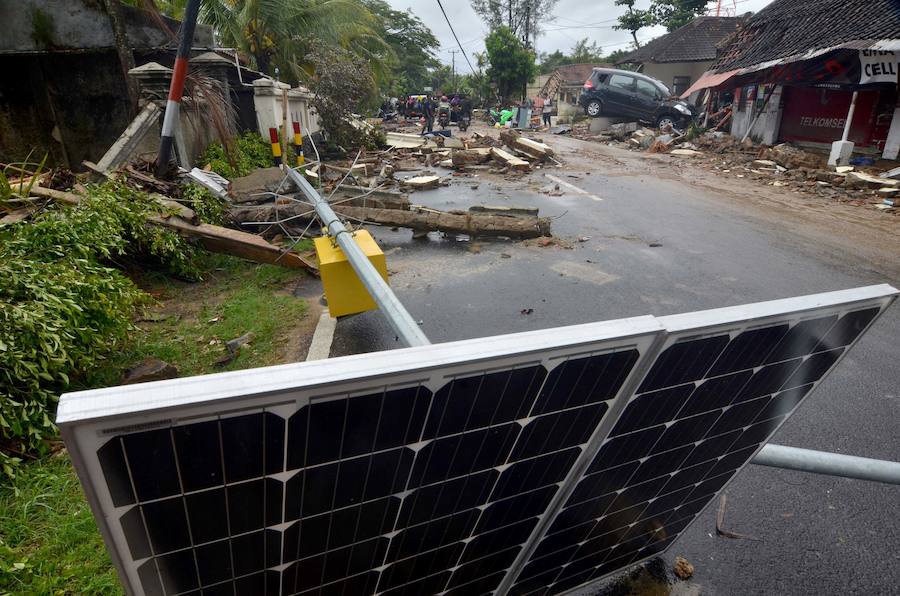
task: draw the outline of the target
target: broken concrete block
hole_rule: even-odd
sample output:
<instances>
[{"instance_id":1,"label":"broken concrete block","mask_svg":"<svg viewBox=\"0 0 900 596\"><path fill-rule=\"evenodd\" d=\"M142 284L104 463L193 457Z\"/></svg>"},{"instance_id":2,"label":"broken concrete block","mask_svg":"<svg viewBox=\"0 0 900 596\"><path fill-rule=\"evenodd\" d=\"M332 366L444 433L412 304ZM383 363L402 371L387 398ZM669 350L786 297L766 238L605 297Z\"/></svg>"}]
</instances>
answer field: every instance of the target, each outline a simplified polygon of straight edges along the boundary
<instances>
[{"instance_id":1,"label":"broken concrete block","mask_svg":"<svg viewBox=\"0 0 900 596\"><path fill-rule=\"evenodd\" d=\"M285 172L278 167L258 169L247 176L233 179L230 186L229 195L233 203L243 203L270 200L271 196L262 193L276 191L285 178ZM281 189L282 193L294 192L296 188L291 181L287 180Z\"/></svg>"},{"instance_id":2,"label":"broken concrete block","mask_svg":"<svg viewBox=\"0 0 900 596\"><path fill-rule=\"evenodd\" d=\"M461 167L466 165L479 164L483 163L489 160L491 156L491 152L490 148L477 148L466 150L454 150L451 154L451 159L454 166Z\"/></svg>"},{"instance_id":3,"label":"broken concrete block","mask_svg":"<svg viewBox=\"0 0 900 596\"><path fill-rule=\"evenodd\" d=\"M453 137L444 137L443 143L443 147L451 149L465 149L465 145L460 139Z\"/></svg>"},{"instance_id":4,"label":"broken concrete block","mask_svg":"<svg viewBox=\"0 0 900 596\"><path fill-rule=\"evenodd\" d=\"M851 172L847 174L847 182L851 182L854 187L864 188L885 186L894 187L900 185L900 180L895 180L877 177L863 172Z\"/></svg>"},{"instance_id":5,"label":"broken concrete block","mask_svg":"<svg viewBox=\"0 0 900 596\"><path fill-rule=\"evenodd\" d=\"M669 152L672 155L680 156L685 157L694 157L692 156L702 155L702 152L690 149L676 149Z\"/></svg>"},{"instance_id":6,"label":"broken concrete block","mask_svg":"<svg viewBox=\"0 0 900 596\"><path fill-rule=\"evenodd\" d=\"M411 178L402 181L402 184L418 190L435 188L439 186L440 182L440 178L437 176L419 176Z\"/></svg>"}]
</instances>

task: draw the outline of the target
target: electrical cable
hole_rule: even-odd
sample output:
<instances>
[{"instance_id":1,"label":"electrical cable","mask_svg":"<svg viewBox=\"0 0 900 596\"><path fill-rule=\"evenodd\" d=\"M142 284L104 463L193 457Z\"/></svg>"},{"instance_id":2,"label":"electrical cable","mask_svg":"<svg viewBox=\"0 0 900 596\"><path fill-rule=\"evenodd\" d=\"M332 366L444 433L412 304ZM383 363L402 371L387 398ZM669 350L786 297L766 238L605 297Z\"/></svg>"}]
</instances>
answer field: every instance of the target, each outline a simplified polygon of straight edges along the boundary
<instances>
[{"instance_id":1,"label":"electrical cable","mask_svg":"<svg viewBox=\"0 0 900 596\"><path fill-rule=\"evenodd\" d=\"M472 73L476 72L474 68L469 60L468 56L462 46L442 5L440 0L436 0L450 29L466 61L469 66Z\"/></svg>"}]
</instances>

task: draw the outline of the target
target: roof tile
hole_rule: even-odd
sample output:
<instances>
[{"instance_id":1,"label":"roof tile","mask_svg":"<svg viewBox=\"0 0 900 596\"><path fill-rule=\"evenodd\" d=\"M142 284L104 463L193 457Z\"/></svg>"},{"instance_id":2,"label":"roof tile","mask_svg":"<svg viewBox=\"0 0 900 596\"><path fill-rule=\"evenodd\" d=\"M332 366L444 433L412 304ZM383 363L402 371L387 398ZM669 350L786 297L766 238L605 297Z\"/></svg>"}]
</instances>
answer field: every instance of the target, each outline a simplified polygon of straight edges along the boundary
<instances>
[{"instance_id":1,"label":"roof tile","mask_svg":"<svg viewBox=\"0 0 900 596\"><path fill-rule=\"evenodd\" d=\"M859 40L900 39L900 0L775 0L744 23L737 32L726 41L713 68L718 72L753 66L762 63Z\"/></svg>"},{"instance_id":2,"label":"roof tile","mask_svg":"<svg viewBox=\"0 0 900 596\"><path fill-rule=\"evenodd\" d=\"M674 31L649 42L617 62L619 64L653 62L659 63L672 62L685 62L715 60L717 53L717 45L733 34L744 19L743 17L706 17L702 16L694 19L689 23Z\"/></svg>"}]
</instances>

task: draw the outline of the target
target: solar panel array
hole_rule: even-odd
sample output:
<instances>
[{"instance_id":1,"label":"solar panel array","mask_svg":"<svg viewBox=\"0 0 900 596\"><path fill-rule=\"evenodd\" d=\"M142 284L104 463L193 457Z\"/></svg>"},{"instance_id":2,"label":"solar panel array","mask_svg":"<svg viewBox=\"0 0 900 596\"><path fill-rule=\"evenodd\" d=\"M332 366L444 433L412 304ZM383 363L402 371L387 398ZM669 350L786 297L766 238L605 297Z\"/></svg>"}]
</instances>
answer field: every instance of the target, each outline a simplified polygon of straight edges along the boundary
<instances>
[{"instance_id":1,"label":"solar panel array","mask_svg":"<svg viewBox=\"0 0 900 596\"><path fill-rule=\"evenodd\" d=\"M190 594L341 595L372 594L557 594L602 577L661 552L672 543L769 437L890 301L894 290L882 286L851 302L841 292L814 303L776 303L763 307L764 321L736 310L711 311L704 326L688 316L638 319L421 348L307 364L262 370L65 395L60 408L61 427L107 543L129 589L138 594L169 596ZM154 404L141 404L141 396L162 395Z\"/></svg>"},{"instance_id":2,"label":"solar panel array","mask_svg":"<svg viewBox=\"0 0 900 596\"><path fill-rule=\"evenodd\" d=\"M807 319L793 324L789 318L744 330L731 325L697 337L673 334L640 385L518 577L512 594L560 594L664 551L771 436L879 312L877 307Z\"/></svg>"}]
</instances>

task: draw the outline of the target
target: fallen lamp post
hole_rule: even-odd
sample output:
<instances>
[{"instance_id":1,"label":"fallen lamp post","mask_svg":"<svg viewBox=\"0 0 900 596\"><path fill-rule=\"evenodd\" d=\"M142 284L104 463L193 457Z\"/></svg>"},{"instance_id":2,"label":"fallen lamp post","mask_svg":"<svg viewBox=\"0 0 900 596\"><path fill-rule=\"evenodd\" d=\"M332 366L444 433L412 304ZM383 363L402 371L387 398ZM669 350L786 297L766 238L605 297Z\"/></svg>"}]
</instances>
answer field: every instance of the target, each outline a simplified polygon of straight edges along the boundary
<instances>
[{"instance_id":1,"label":"fallen lamp post","mask_svg":"<svg viewBox=\"0 0 900 596\"><path fill-rule=\"evenodd\" d=\"M431 343L399 300L353 239L352 234L343 224L329 205L297 169L287 168L287 174L312 205L329 233L341 248L363 285L369 293L401 341L408 347L427 345ZM792 447L774 444L765 444L750 462L759 465L857 479L867 480L900 485L900 462L896 462Z\"/></svg>"}]
</instances>

